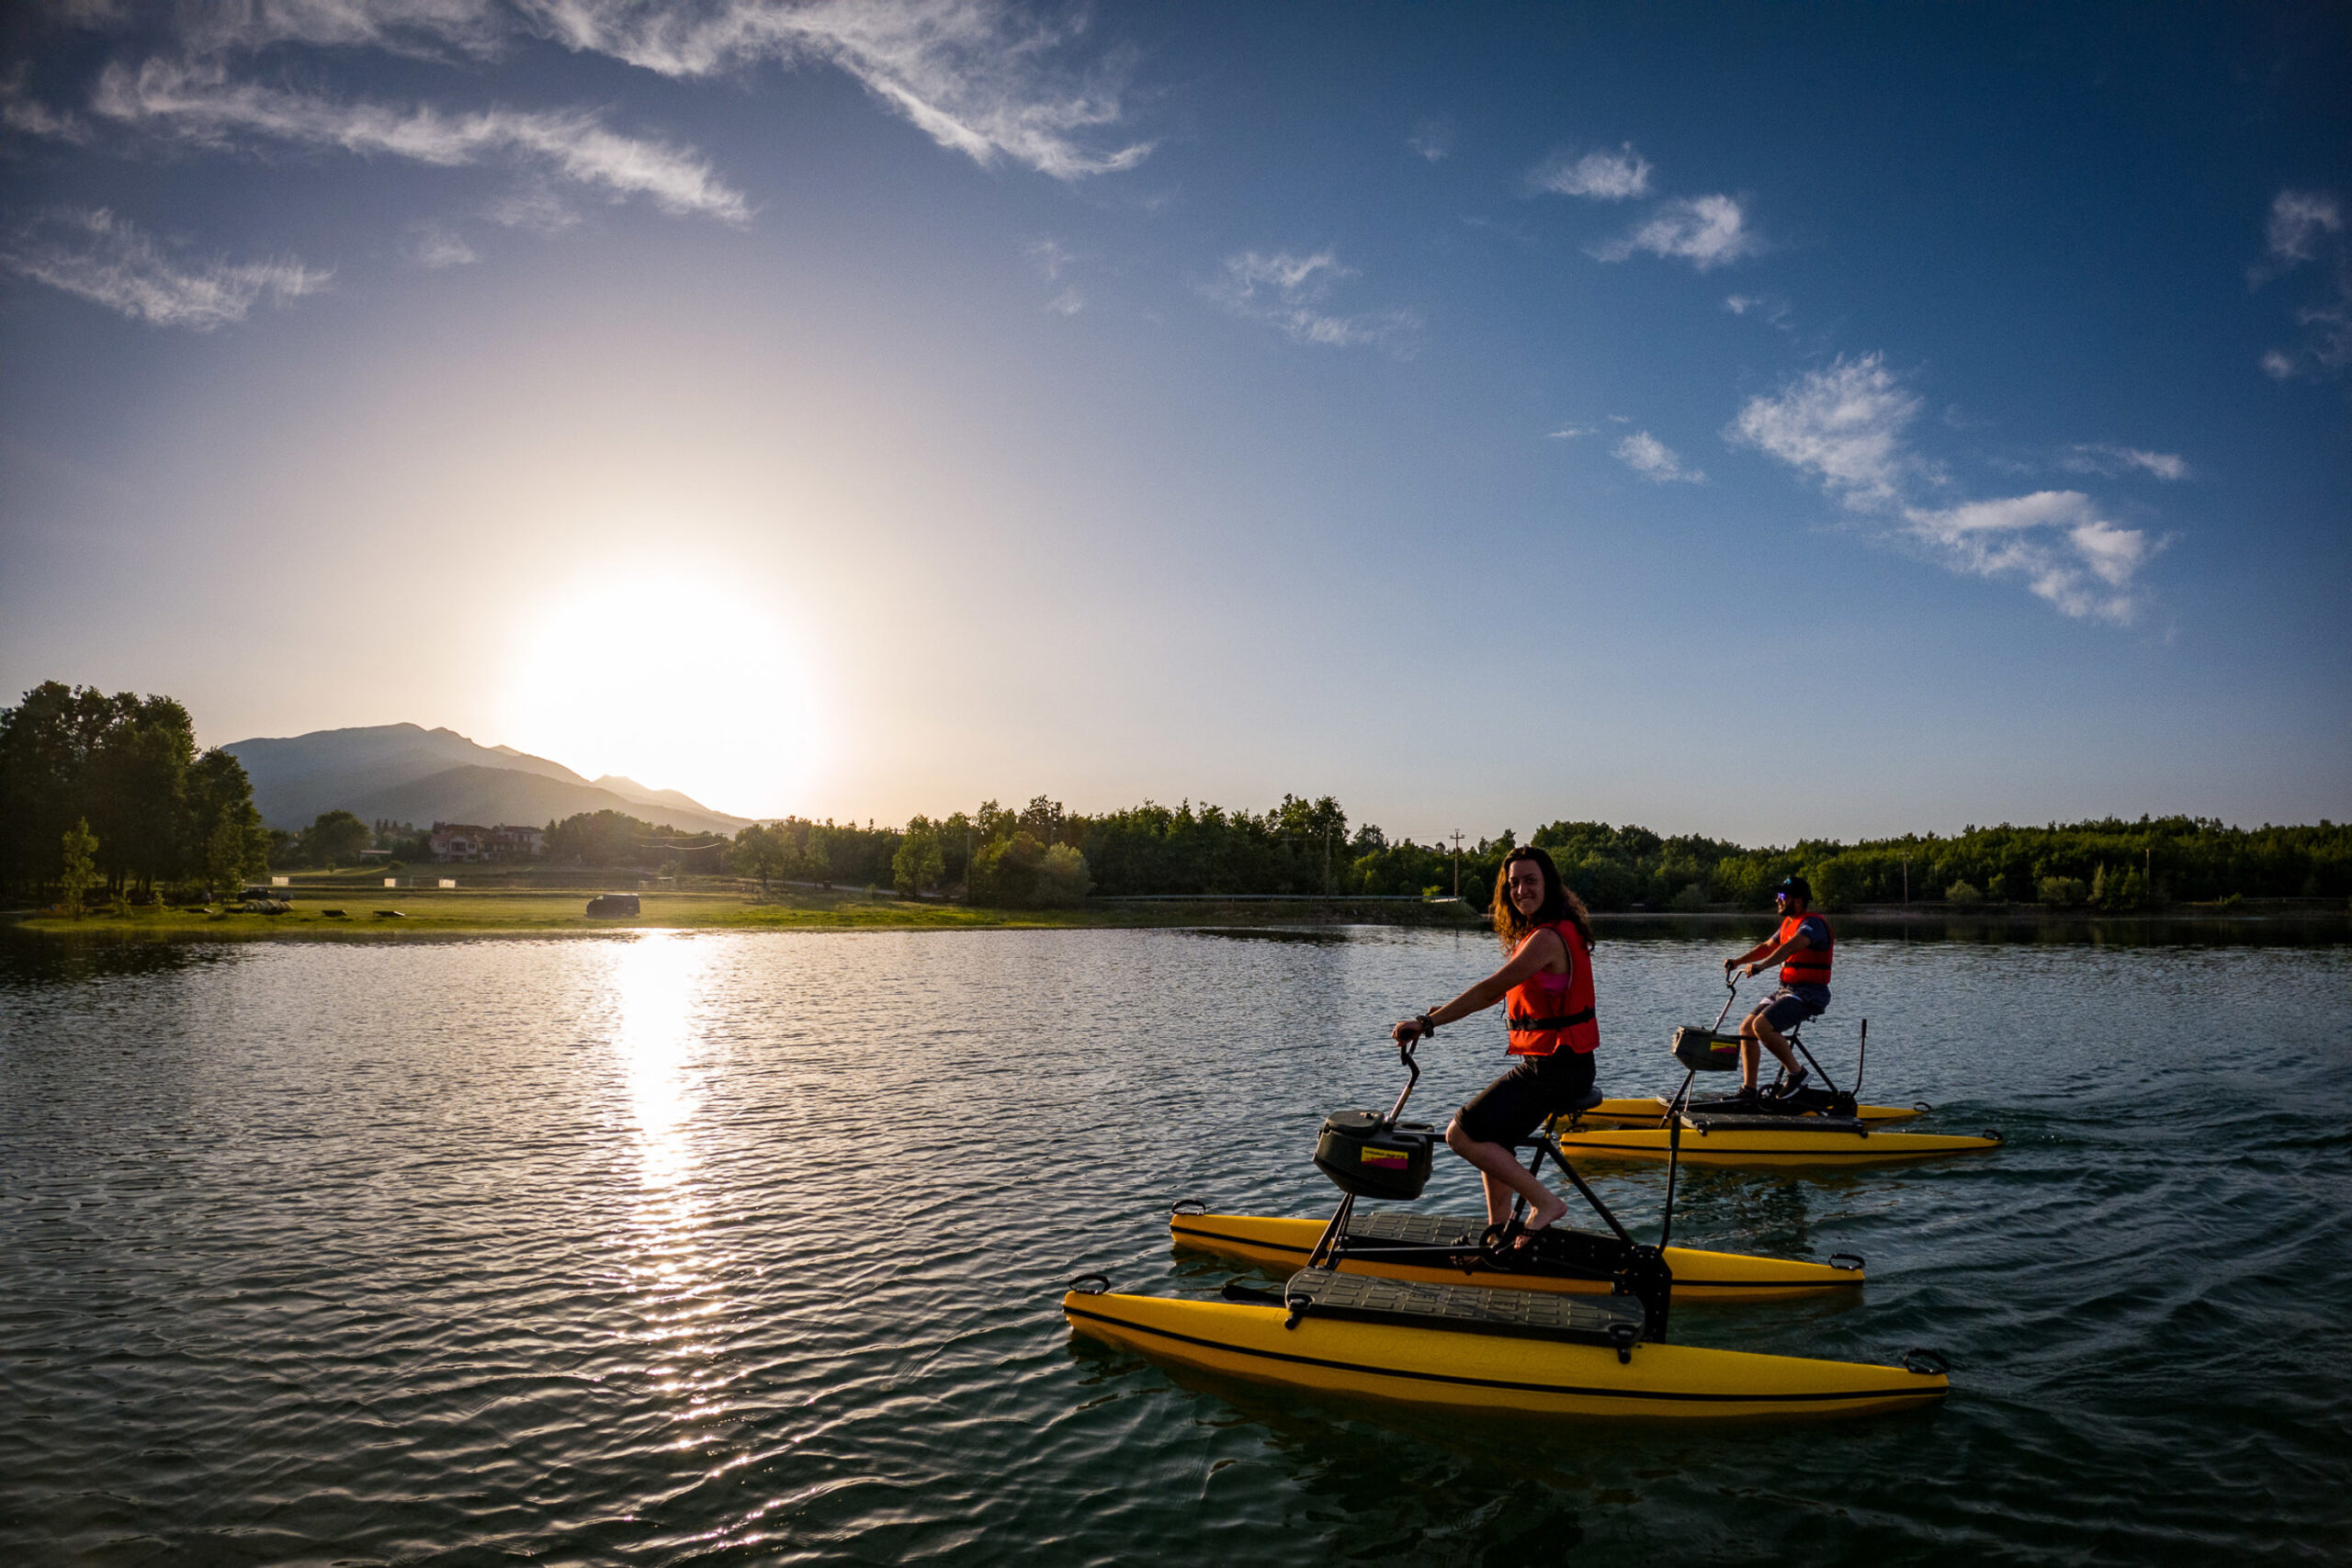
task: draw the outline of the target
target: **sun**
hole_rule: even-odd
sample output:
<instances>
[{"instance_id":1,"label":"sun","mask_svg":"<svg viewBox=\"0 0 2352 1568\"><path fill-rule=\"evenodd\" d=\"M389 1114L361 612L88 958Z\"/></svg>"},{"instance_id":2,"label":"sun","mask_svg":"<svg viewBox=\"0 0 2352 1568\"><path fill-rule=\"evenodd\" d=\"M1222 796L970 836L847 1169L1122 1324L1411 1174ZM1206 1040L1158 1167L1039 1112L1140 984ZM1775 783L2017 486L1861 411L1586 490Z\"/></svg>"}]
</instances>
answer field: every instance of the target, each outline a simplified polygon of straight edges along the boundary
<instances>
[{"instance_id":1,"label":"sun","mask_svg":"<svg viewBox=\"0 0 2352 1568\"><path fill-rule=\"evenodd\" d=\"M591 779L618 773L651 789L679 789L710 808L742 816L780 816L804 796L821 749L805 657L779 616L707 574L597 582L559 592L522 623L503 703L506 744L562 763Z\"/></svg>"}]
</instances>

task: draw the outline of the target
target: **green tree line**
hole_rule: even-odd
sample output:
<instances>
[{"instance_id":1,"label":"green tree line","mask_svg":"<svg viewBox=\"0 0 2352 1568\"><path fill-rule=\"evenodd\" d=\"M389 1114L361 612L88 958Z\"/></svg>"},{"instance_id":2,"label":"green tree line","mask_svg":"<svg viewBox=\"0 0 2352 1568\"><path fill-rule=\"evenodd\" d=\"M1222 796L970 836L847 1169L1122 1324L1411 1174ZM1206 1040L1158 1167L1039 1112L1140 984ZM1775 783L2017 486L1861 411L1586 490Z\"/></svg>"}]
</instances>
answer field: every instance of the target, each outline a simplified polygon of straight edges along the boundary
<instances>
[{"instance_id":1,"label":"green tree line","mask_svg":"<svg viewBox=\"0 0 2352 1568\"><path fill-rule=\"evenodd\" d=\"M586 866L656 868L694 873L716 873L725 867L730 852L730 841L721 834L686 832L668 824L655 824L616 810L606 809L548 822L546 830L545 856L553 863Z\"/></svg>"},{"instance_id":2,"label":"green tree line","mask_svg":"<svg viewBox=\"0 0 2352 1568\"><path fill-rule=\"evenodd\" d=\"M1665 839L1638 828L1559 821L1536 831L1533 841L1552 851L1567 876L1597 908L1668 908L1722 901L1757 909L1769 906L1771 887L1788 874L1806 875L1819 902L1832 908L1908 902L1967 906L1989 902L2131 908L2239 897L2346 897L2352 895L2352 827L2333 824L2235 829L2214 819L2179 816L2030 826L1968 827L1957 835L1914 835L1848 843L1809 840L1787 848L1752 849L1696 837Z\"/></svg>"},{"instance_id":3,"label":"green tree line","mask_svg":"<svg viewBox=\"0 0 2352 1568\"><path fill-rule=\"evenodd\" d=\"M149 898L158 892L226 887L266 868L271 840L253 804L250 782L240 761L218 748L198 751L192 720L183 705L168 697L102 691L49 681L25 694L19 705L0 710L0 882L14 895L40 901L63 890L69 873L116 897Z\"/></svg>"},{"instance_id":4,"label":"green tree line","mask_svg":"<svg viewBox=\"0 0 2352 1568\"><path fill-rule=\"evenodd\" d=\"M1791 874L1806 875L1824 906L1909 902L1962 906L2010 902L2122 909L2240 897L2352 897L2352 828L2335 824L2237 829L2210 818L2174 817L1966 829L1959 834L1756 848L1695 835L1663 836L1643 827L1561 820L1538 828L1528 841L1550 851L1569 882L1594 909L1770 908L1773 886ZM902 832L871 834L870 866L888 859L888 874L837 876L843 882L890 882L904 892L959 892L977 903L1005 906L1068 902L1084 897L1185 894L1430 896L1458 890L1484 908L1504 857L1520 840L1510 830L1461 848L1390 839L1375 825L1352 826L1336 799L1289 796L1262 814L1186 803L1173 809L1150 803L1090 818L1041 795L1017 812L987 801L976 812L912 819ZM747 858L739 835L737 869L751 875L755 860L782 879L822 880L782 843ZM808 841L812 824L799 824L795 844Z\"/></svg>"},{"instance_id":5,"label":"green tree line","mask_svg":"<svg viewBox=\"0 0 2352 1568\"><path fill-rule=\"evenodd\" d=\"M548 857L556 863L732 873L762 882L892 886L1003 908L1066 904L1087 897L1158 895L1423 896L1454 891L1484 908L1505 854L1520 841L1511 830L1460 847L1389 839L1376 824L1353 825L1336 798L1288 795L1265 811L1152 802L1090 817L1040 795L1017 811L991 801L937 818L918 815L901 828L790 818L745 828L730 840L605 810L548 824ZM1694 835L1666 837L1637 826L1561 820L1537 828L1529 841L1549 850L1570 883L1593 908L1769 908L1771 886L1791 873L1806 875L1822 905L2030 903L2118 909L2244 897L2352 897L2352 828L2331 823L2238 829L2210 818L2171 817L1965 829L1961 833L1754 848ZM106 693L50 682L0 713L0 886L37 899L62 889L69 870L116 896L229 885L278 863L345 864L370 843L421 852L423 844L334 810L297 835L263 829L241 763L218 749L198 752L187 711L170 697Z\"/></svg>"}]
</instances>

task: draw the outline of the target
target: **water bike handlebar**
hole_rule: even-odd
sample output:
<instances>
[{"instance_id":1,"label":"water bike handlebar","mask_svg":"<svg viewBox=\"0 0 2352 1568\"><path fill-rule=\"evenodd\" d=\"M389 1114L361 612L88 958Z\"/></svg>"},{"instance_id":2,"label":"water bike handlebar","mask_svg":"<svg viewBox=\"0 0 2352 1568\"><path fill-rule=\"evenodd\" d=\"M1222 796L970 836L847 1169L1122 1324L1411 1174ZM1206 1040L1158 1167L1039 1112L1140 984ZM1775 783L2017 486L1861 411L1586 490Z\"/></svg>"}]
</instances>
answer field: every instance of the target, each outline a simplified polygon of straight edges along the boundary
<instances>
[{"instance_id":1,"label":"water bike handlebar","mask_svg":"<svg viewBox=\"0 0 2352 1568\"><path fill-rule=\"evenodd\" d=\"M1724 972L1728 996L1710 1032L1719 1032L1723 1021L1736 1001L1738 981L1737 969L1727 965Z\"/></svg>"},{"instance_id":2,"label":"water bike handlebar","mask_svg":"<svg viewBox=\"0 0 2352 1568\"><path fill-rule=\"evenodd\" d=\"M1384 1126L1393 1126L1399 1119L1405 1105L1417 1085L1419 1070L1414 1055L1420 1037L1417 1036L1414 1040L1399 1043L1398 1050L1400 1063L1409 1070L1408 1082L1397 1097L1385 1121Z\"/></svg>"}]
</instances>

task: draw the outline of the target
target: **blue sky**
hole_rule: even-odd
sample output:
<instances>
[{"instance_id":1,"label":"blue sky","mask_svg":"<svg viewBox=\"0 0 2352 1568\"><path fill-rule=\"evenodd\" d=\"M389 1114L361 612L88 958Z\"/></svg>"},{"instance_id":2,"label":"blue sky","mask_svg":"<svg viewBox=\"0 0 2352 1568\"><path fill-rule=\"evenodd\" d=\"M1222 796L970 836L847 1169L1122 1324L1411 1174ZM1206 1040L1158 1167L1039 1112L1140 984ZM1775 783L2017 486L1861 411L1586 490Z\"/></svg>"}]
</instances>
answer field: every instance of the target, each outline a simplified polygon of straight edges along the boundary
<instances>
[{"instance_id":1,"label":"blue sky","mask_svg":"<svg viewBox=\"0 0 2352 1568\"><path fill-rule=\"evenodd\" d=\"M1329 792L1396 834L1598 818L1762 842L2154 810L2254 821L2343 818L2352 789L2346 481L2352 479L2352 13L2342 7L1051 7L328 0L165 9L82 3L10 10L0 37L0 685L55 678L181 695L210 740L408 719L684 789L729 811L899 818L1045 792L1078 807Z\"/></svg>"}]
</instances>

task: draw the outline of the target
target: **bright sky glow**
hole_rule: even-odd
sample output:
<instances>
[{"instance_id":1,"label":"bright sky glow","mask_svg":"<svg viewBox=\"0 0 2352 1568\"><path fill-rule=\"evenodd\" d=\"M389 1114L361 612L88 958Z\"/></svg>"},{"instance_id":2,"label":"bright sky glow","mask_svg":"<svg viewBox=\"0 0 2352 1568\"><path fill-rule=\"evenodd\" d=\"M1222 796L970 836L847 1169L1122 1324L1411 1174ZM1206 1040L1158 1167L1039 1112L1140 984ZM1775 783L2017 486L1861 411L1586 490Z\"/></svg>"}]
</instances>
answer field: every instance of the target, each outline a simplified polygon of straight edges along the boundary
<instances>
[{"instance_id":1,"label":"bright sky glow","mask_svg":"<svg viewBox=\"0 0 2352 1568\"><path fill-rule=\"evenodd\" d=\"M180 696L209 742L411 720L686 792L724 811L890 820L1046 794L1077 808L1335 793L1357 818L1422 837L1590 818L1759 841L2177 810L2252 823L2352 816L2352 93L2346 7L2292 3L1656 7L937 0L316 0L143 6L36 0L0 7L0 698L50 678Z\"/></svg>"},{"instance_id":2,"label":"bright sky glow","mask_svg":"<svg viewBox=\"0 0 2352 1568\"><path fill-rule=\"evenodd\" d=\"M775 615L707 578L657 575L628 583L607 582L558 593L525 615L503 694L502 733L515 748L561 761L591 778L618 773L655 789L678 789L707 804L775 812L803 795L823 750L808 696L804 660Z\"/></svg>"}]
</instances>

